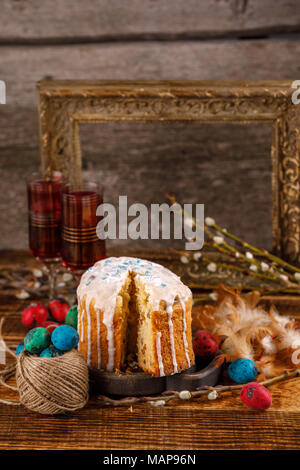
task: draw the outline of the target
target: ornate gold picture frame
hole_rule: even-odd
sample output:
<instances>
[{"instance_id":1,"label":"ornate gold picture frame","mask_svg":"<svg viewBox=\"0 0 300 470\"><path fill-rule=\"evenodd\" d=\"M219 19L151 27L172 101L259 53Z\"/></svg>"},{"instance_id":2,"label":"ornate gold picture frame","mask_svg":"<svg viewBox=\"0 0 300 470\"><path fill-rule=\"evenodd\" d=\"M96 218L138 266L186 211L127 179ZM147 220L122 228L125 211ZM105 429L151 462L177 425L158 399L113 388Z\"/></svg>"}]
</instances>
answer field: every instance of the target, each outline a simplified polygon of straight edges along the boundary
<instances>
[{"instance_id":1,"label":"ornate gold picture frame","mask_svg":"<svg viewBox=\"0 0 300 470\"><path fill-rule=\"evenodd\" d=\"M273 195L272 220L273 251L285 259L294 263L300 263L300 160L299 156L300 138L300 106L294 105L291 98L294 91L291 81L252 81L242 82L208 81L79 81L42 81L37 84L41 144L42 166L45 173L53 169L60 170L73 181L80 181L81 173L80 122L123 121L183 121L236 122L246 124L257 122L269 122L272 126L272 144L271 148L272 168L272 191Z\"/></svg>"}]
</instances>

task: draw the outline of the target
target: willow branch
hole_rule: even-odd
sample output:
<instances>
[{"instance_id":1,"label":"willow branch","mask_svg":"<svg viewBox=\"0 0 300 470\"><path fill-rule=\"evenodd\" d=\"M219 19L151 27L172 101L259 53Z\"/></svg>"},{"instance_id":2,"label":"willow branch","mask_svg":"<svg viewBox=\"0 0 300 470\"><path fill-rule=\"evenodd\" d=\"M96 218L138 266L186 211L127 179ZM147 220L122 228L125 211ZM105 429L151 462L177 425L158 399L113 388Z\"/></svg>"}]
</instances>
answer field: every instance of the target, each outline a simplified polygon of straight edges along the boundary
<instances>
[{"instance_id":1,"label":"willow branch","mask_svg":"<svg viewBox=\"0 0 300 470\"><path fill-rule=\"evenodd\" d=\"M101 401L103 405L110 406L126 406L141 403L154 403L160 401L165 404L172 400L180 398L180 392L174 391L167 391L158 396L128 397L120 399L113 399L109 397L101 395L96 398ZM190 399L193 399L208 395L213 391L217 392L218 397L225 392L241 390L245 384L239 384L237 385L218 385L214 387L204 386L195 391L190 392ZM300 376L300 369L292 371L286 371L280 375L266 380L259 383L264 386L268 387L277 383Z\"/></svg>"}]
</instances>

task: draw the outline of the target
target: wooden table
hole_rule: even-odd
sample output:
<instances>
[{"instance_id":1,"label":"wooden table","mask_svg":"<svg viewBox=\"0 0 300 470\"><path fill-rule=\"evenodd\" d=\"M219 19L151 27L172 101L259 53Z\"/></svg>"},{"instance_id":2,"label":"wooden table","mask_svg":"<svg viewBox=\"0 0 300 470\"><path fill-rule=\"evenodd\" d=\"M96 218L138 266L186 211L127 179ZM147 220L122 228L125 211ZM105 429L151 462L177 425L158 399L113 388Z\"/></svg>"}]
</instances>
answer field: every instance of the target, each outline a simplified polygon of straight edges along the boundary
<instances>
[{"instance_id":1,"label":"wooden table","mask_svg":"<svg viewBox=\"0 0 300 470\"><path fill-rule=\"evenodd\" d=\"M94 397L85 408L71 415L59 416L48 416L38 415L20 406L12 406L0 405L0 449L70 449L151 449L158 450L191 449L205 450L224 449L228 450L247 449L300 449L300 380L298 378L269 387L274 401L272 407L264 412L257 412L246 408L240 400L237 393L230 393L219 399L212 401L203 398L190 402L177 401L164 407L156 407L146 404L122 408L102 408ZM6 316L5 329L5 338L9 345L20 343L26 332L20 321L20 312L29 303L6 295L1 292L0 316ZM15 394L1 387L0 397L8 399L16 398ZM24 255L10 253L9 261L29 260ZM7 263L8 259L2 254L0 265Z\"/></svg>"}]
</instances>

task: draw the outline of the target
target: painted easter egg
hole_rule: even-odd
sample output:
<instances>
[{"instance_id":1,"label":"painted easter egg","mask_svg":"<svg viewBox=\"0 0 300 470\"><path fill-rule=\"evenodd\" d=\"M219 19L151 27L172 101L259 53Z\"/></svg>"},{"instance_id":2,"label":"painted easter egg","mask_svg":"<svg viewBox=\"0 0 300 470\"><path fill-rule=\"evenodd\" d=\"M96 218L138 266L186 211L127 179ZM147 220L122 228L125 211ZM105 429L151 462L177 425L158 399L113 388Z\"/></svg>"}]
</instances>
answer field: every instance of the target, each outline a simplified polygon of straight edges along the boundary
<instances>
[{"instance_id":1,"label":"painted easter egg","mask_svg":"<svg viewBox=\"0 0 300 470\"><path fill-rule=\"evenodd\" d=\"M73 305L69 310L66 316L65 323L70 326L71 326L77 330L77 326L78 310L77 305Z\"/></svg>"},{"instance_id":2,"label":"painted easter egg","mask_svg":"<svg viewBox=\"0 0 300 470\"><path fill-rule=\"evenodd\" d=\"M205 358L213 357L217 354L219 349L219 345L215 337L211 334L204 330L198 330L195 334L193 340L193 346L195 354L197 357L202 359Z\"/></svg>"},{"instance_id":3,"label":"painted easter egg","mask_svg":"<svg viewBox=\"0 0 300 470\"><path fill-rule=\"evenodd\" d=\"M22 342L17 346L16 351L16 355L18 356L24 349L24 342Z\"/></svg>"},{"instance_id":4,"label":"painted easter egg","mask_svg":"<svg viewBox=\"0 0 300 470\"><path fill-rule=\"evenodd\" d=\"M65 319L70 307L68 303L63 299L61 298L51 300L48 304L48 307L51 313L52 317L56 320L61 323L65 322Z\"/></svg>"},{"instance_id":5,"label":"painted easter egg","mask_svg":"<svg viewBox=\"0 0 300 470\"><path fill-rule=\"evenodd\" d=\"M63 352L59 350L53 346L51 346L45 349L40 353L40 357L45 357L50 358L57 357L63 355Z\"/></svg>"},{"instance_id":6,"label":"painted easter egg","mask_svg":"<svg viewBox=\"0 0 300 470\"><path fill-rule=\"evenodd\" d=\"M251 382L243 386L240 396L244 404L253 409L258 410L264 410L270 407L272 403L272 398L270 393L268 389L262 385L255 382Z\"/></svg>"},{"instance_id":7,"label":"painted easter egg","mask_svg":"<svg viewBox=\"0 0 300 470\"><path fill-rule=\"evenodd\" d=\"M48 312L47 308L40 303L32 303L25 309L24 310L22 314L22 322L27 328L31 328L35 327L37 322L41 322L46 320L48 316Z\"/></svg>"},{"instance_id":8,"label":"painted easter egg","mask_svg":"<svg viewBox=\"0 0 300 470\"><path fill-rule=\"evenodd\" d=\"M59 326L59 323L58 323L51 321L45 321L43 322L37 322L37 326L40 327L46 328L49 332L51 335L54 330L54 329Z\"/></svg>"},{"instance_id":9,"label":"painted easter egg","mask_svg":"<svg viewBox=\"0 0 300 470\"><path fill-rule=\"evenodd\" d=\"M42 350L46 349L50 344L51 342L51 336L49 332L46 328L38 327L36 327L28 332L24 340L25 349L31 353L36 354L40 354Z\"/></svg>"},{"instance_id":10,"label":"painted easter egg","mask_svg":"<svg viewBox=\"0 0 300 470\"><path fill-rule=\"evenodd\" d=\"M79 341L79 336L76 330L72 327L68 325L61 325L54 330L52 334L52 342L54 346L58 349L62 351L68 351L76 347Z\"/></svg>"},{"instance_id":11,"label":"painted easter egg","mask_svg":"<svg viewBox=\"0 0 300 470\"><path fill-rule=\"evenodd\" d=\"M228 368L228 374L231 380L237 383L246 383L250 382L254 380L258 373L257 368L255 364L252 360L248 359L238 359L230 364Z\"/></svg>"}]
</instances>

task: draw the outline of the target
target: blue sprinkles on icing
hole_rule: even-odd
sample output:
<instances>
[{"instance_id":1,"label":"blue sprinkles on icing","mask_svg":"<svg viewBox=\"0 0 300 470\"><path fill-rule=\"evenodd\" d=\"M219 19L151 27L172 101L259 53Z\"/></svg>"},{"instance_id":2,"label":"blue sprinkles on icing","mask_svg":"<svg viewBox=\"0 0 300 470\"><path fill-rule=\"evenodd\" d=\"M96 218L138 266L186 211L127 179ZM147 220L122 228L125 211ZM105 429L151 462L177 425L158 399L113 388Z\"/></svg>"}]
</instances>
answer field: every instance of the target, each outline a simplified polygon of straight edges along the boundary
<instances>
[{"instance_id":1,"label":"blue sprinkles on icing","mask_svg":"<svg viewBox=\"0 0 300 470\"><path fill-rule=\"evenodd\" d=\"M148 280L155 281L156 285L160 285L162 288L167 286L160 277L153 275L152 269L153 263L144 260L139 258L135 259L124 260L119 263L115 263L113 259L106 259L103 264L104 270L101 278L103 281L107 280L109 281L115 278L119 278L125 271L133 269L141 276L145 276ZM95 276L91 275L86 282L86 286L90 285L93 280L94 280ZM87 269L89 271L93 270L94 266Z\"/></svg>"}]
</instances>

